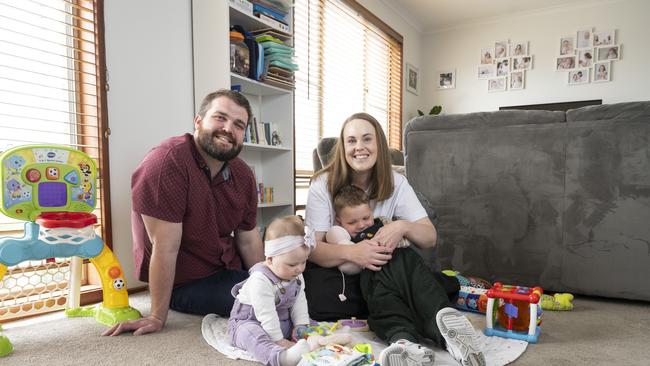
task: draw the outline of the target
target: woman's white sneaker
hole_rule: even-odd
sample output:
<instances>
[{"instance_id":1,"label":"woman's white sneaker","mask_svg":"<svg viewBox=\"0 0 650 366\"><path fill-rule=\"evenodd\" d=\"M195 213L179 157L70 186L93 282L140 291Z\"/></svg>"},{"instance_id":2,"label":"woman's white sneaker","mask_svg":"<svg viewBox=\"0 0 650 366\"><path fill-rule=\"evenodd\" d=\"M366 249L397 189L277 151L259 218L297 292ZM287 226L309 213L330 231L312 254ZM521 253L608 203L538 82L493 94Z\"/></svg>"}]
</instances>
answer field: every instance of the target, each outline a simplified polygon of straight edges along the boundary
<instances>
[{"instance_id":1,"label":"woman's white sneaker","mask_svg":"<svg viewBox=\"0 0 650 366\"><path fill-rule=\"evenodd\" d=\"M465 366L486 366L485 357L478 347L476 338L477 338L474 328L467 318L454 308L447 307L440 310L436 316L436 321L439 329L446 341L448 350L452 356Z\"/></svg>"},{"instance_id":2,"label":"woman's white sneaker","mask_svg":"<svg viewBox=\"0 0 650 366\"><path fill-rule=\"evenodd\" d=\"M382 366L432 366L434 363L434 352L431 350L416 343L411 342L407 340L401 339L390 345L382 351L379 357L379 364Z\"/></svg>"}]
</instances>

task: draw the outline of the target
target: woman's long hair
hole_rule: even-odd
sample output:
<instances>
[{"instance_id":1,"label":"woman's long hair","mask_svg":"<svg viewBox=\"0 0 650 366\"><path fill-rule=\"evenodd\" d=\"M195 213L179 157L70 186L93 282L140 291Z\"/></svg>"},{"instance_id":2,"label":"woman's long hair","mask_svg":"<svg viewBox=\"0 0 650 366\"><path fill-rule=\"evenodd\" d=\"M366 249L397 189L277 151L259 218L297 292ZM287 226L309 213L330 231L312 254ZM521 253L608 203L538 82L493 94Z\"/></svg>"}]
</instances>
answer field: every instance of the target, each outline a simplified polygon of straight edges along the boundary
<instances>
[{"instance_id":1,"label":"woman's long hair","mask_svg":"<svg viewBox=\"0 0 650 366\"><path fill-rule=\"evenodd\" d=\"M394 189L394 185L391 164L390 153L386 137L381 126L377 120L369 114L365 113L355 113L346 119L341 128L340 136L334 147L334 152L330 161L324 168L316 173L313 178L315 178L324 172L328 172L327 183L327 187L331 197L334 197L342 187L352 183L352 170L348 164L345 157L344 138L344 130L347 124L352 120L359 119L367 121L373 125L376 134L377 148L377 159L370 176L370 184L368 194L369 198L378 201L382 201L390 197Z\"/></svg>"}]
</instances>

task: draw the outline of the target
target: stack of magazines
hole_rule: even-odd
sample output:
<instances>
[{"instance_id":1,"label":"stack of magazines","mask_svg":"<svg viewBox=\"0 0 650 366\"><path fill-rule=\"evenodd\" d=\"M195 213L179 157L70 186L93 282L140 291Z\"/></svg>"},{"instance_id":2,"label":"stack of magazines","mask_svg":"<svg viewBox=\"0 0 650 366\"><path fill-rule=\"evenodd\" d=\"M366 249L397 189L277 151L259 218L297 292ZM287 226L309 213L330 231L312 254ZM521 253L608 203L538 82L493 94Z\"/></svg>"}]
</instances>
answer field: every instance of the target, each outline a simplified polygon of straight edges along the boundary
<instances>
[{"instance_id":1,"label":"stack of magazines","mask_svg":"<svg viewBox=\"0 0 650 366\"><path fill-rule=\"evenodd\" d=\"M285 88L293 88L294 84L294 72L299 68L293 61L294 49L285 43L281 38L287 37L272 29L263 29L255 32L255 39L264 48L264 71L261 79L266 83Z\"/></svg>"},{"instance_id":2,"label":"stack of magazines","mask_svg":"<svg viewBox=\"0 0 650 366\"><path fill-rule=\"evenodd\" d=\"M276 28L288 33L291 32L290 26L286 18L291 6L291 0L253 0L253 15L261 19L265 23L273 26Z\"/></svg>"}]
</instances>

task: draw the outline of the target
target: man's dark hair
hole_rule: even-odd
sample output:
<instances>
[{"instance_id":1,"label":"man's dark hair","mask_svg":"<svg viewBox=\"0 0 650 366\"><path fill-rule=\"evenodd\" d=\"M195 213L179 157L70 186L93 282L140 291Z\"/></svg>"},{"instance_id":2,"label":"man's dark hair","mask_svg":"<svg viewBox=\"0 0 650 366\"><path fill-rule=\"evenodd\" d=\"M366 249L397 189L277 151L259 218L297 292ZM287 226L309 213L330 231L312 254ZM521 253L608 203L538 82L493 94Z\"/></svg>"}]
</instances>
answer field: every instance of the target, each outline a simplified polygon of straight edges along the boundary
<instances>
[{"instance_id":1,"label":"man's dark hair","mask_svg":"<svg viewBox=\"0 0 650 366\"><path fill-rule=\"evenodd\" d=\"M204 118L213 100L220 97L225 97L229 99L238 105L246 109L248 117L246 122L248 123L252 117L252 110L249 102L246 97L242 94L238 92L225 89L221 89L205 96L205 98L203 99L199 108L198 115Z\"/></svg>"}]
</instances>

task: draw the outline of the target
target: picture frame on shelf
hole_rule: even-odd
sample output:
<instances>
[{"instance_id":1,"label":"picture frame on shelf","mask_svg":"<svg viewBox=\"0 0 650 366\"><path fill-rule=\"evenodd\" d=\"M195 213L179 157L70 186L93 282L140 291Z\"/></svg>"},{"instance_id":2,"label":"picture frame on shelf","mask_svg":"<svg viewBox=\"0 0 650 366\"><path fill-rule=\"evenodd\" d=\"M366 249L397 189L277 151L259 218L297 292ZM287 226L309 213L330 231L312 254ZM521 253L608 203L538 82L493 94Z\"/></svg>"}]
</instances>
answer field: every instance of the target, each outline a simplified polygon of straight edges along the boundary
<instances>
[{"instance_id":1,"label":"picture frame on shelf","mask_svg":"<svg viewBox=\"0 0 650 366\"><path fill-rule=\"evenodd\" d=\"M437 72L438 78L438 89L451 89L455 88L456 82L456 73L455 69L449 69L443 70Z\"/></svg>"},{"instance_id":2,"label":"picture frame on shelf","mask_svg":"<svg viewBox=\"0 0 650 366\"><path fill-rule=\"evenodd\" d=\"M419 69L409 63L406 63L406 90L418 96L419 90Z\"/></svg>"}]
</instances>

